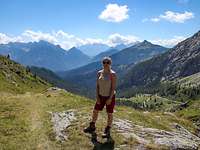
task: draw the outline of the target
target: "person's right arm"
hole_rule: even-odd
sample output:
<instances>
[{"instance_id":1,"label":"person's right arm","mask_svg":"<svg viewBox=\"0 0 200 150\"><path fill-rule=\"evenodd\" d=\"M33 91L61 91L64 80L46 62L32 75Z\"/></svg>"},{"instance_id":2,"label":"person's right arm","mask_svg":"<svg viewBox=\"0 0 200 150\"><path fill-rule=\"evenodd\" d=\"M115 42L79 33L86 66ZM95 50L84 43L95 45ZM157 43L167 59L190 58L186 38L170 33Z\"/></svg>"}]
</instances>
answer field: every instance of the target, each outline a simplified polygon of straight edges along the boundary
<instances>
[{"instance_id":1,"label":"person's right arm","mask_svg":"<svg viewBox=\"0 0 200 150\"><path fill-rule=\"evenodd\" d=\"M96 99L98 104L100 104L99 92L99 88L98 79L100 75L100 72L97 73L96 86Z\"/></svg>"}]
</instances>

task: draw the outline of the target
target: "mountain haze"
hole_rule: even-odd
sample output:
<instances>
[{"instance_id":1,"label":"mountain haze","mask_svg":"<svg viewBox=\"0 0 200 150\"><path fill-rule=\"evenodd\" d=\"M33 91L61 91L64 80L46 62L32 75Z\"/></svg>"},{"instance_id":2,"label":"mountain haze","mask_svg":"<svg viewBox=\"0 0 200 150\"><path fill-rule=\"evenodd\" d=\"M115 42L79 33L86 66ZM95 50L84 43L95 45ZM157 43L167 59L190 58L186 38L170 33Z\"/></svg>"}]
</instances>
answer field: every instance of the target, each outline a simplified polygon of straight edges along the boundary
<instances>
[{"instance_id":1,"label":"mountain haze","mask_svg":"<svg viewBox=\"0 0 200 150\"><path fill-rule=\"evenodd\" d=\"M25 65L32 66L44 67L50 69L54 71L67 70L81 66L87 64L90 58L86 55L81 52L81 51L74 47L68 51L67 51L63 49L59 46L54 45L46 41L39 41L39 42L19 43L18 42L5 44L1 44L0 47L0 54L4 55L8 55L9 54L11 58L12 59L20 63ZM75 58L77 59L75 61L74 57Z\"/></svg>"},{"instance_id":2,"label":"mountain haze","mask_svg":"<svg viewBox=\"0 0 200 150\"><path fill-rule=\"evenodd\" d=\"M175 80L173 79L184 77L200 72L200 32L198 32L191 37L179 43L174 47L169 50L165 53L151 59L132 66L133 67L130 66L129 70L123 78L120 83L118 88L124 91L125 89L129 89L129 90L133 89L138 87L137 86L143 87L148 86L152 87L158 84L162 81L171 80Z\"/></svg>"}]
</instances>

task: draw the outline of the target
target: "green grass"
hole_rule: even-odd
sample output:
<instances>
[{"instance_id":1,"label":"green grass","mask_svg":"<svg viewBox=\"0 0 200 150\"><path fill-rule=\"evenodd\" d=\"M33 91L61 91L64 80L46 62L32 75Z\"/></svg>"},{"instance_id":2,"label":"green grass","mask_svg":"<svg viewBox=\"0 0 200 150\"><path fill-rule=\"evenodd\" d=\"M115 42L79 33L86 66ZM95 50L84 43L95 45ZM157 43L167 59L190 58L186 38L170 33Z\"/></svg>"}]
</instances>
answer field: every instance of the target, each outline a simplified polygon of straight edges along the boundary
<instances>
[{"instance_id":1,"label":"green grass","mask_svg":"<svg viewBox=\"0 0 200 150\"><path fill-rule=\"evenodd\" d=\"M185 118L194 122L195 122L199 121L200 123L200 118L199 120L200 116L200 99L196 100L191 100L189 104L189 107L185 108L187 109L183 109L181 110L176 112L177 115L181 117Z\"/></svg>"},{"instance_id":2,"label":"green grass","mask_svg":"<svg viewBox=\"0 0 200 150\"><path fill-rule=\"evenodd\" d=\"M20 80L21 79L17 76L15 77L15 81L7 81L4 76L0 73L0 92L6 92L16 94L20 93L22 94L28 91L35 92L40 92L44 90L45 88L50 87L50 84L46 83L44 84L41 80L37 79L39 80L30 79L32 78L30 75L30 78L24 81Z\"/></svg>"},{"instance_id":3,"label":"green grass","mask_svg":"<svg viewBox=\"0 0 200 150\"><path fill-rule=\"evenodd\" d=\"M34 149L41 150L45 149L52 150L68 149L73 150L81 149L86 150L95 148L91 141L91 137L84 133L83 132L84 127L88 126L94 105L94 101L85 97L79 96L62 90L58 91L50 90L51 91L45 90L51 85L44 81L29 72L21 65L0 56L0 96L0 150L19 150L23 149L30 150ZM192 132L195 130L195 125L190 120L199 116L199 101L193 101L188 109L177 112L176 116L164 114L161 110L174 104L172 101L156 96L151 97L143 95L138 97L134 97L130 99L133 103L142 104L145 100L147 104L154 104L156 99L156 103L161 103L164 105L159 105L158 110L157 109L146 112L125 106L115 106L114 118L127 119L138 125L170 131L171 129L171 123L179 123ZM75 108L75 113L77 120L73 121L71 126L66 129L68 136L68 140L64 142L56 141L51 120L51 114L48 112L60 112ZM116 132L113 127L112 136L115 141L115 147L125 144L129 147L137 146L139 143L135 138L126 139L121 135ZM97 131L100 142L105 142L100 136L106 125L107 115L105 111L100 112L97 124ZM161 147L157 147L152 143L145 146L149 149L162 149Z\"/></svg>"},{"instance_id":4,"label":"green grass","mask_svg":"<svg viewBox=\"0 0 200 150\"><path fill-rule=\"evenodd\" d=\"M1 122L0 123L0 135L1 133L0 140L1 142L0 147L3 149L11 150L14 149L23 149L23 145L26 145L27 141L27 139L30 135L29 128L29 122L27 119L28 113L29 113L26 109L21 99L11 98L6 98L4 97L0 99L0 107L1 105L0 118ZM28 141L27 147L30 143Z\"/></svg>"},{"instance_id":5,"label":"green grass","mask_svg":"<svg viewBox=\"0 0 200 150\"><path fill-rule=\"evenodd\" d=\"M193 86L198 86L200 83L200 73L196 73L196 74L191 75L183 78L178 81L179 83L182 87Z\"/></svg>"},{"instance_id":6,"label":"green grass","mask_svg":"<svg viewBox=\"0 0 200 150\"><path fill-rule=\"evenodd\" d=\"M195 131L195 127L192 123L192 122L187 120L182 117L178 118L179 117L174 117L170 115L167 115L162 112L148 112L144 113L144 111L139 111L125 106L121 106L115 109L118 111L115 114L115 116L119 117L122 119L126 119L130 120L134 123L142 126L147 127L155 128L164 130L171 131L171 123L178 123L182 125L189 130L193 132Z\"/></svg>"},{"instance_id":7,"label":"green grass","mask_svg":"<svg viewBox=\"0 0 200 150\"><path fill-rule=\"evenodd\" d=\"M6 92L18 94L19 93L24 93L28 91L35 92L40 92L48 87L52 86L51 85L43 80L42 80L37 76L35 76L30 72L23 66L22 65L15 62L0 55L0 92Z\"/></svg>"},{"instance_id":8,"label":"green grass","mask_svg":"<svg viewBox=\"0 0 200 150\"><path fill-rule=\"evenodd\" d=\"M129 106L134 108L137 109L152 111L169 111L175 106L180 104L180 102L179 102L165 98L161 97L157 95L147 94L141 94L139 95L134 96L136 97L126 98L121 98L117 99L117 103L121 105Z\"/></svg>"},{"instance_id":9,"label":"green grass","mask_svg":"<svg viewBox=\"0 0 200 150\"><path fill-rule=\"evenodd\" d=\"M69 149L69 147L73 150L81 148L84 149L91 149L94 147L90 140L90 137L82 132L83 128L87 126L90 120L94 102L90 99L72 94L68 92L64 92L62 91L58 92L50 91L52 92L38 93L12 94L3 93L5 94L0 99L0 115L1 119L0 126L0 146L2 150L35 149ZM134 123L145 127L149 127L167 130L170 130L170 123L175 122L179 123L187 128L191 131L193 131L194 127L191 122L181 117L177 118L167 115L161 112L153 112L145 113L126 106L116 106L116 111L113 116L116 118L126 119L130 120ZM69 110L67 109L76 109L76 114L79 120L75 120L72 124L67 130L69 137L67 141L62 143L55 140L55 135L51 121L51 116L49 111L58 112ZM136 139L129 139L128 141L123 138L122 135L118 134L113 130L112 132L113 138L115 141L115 147L125 144L130 145L137 145L138 143ZM100 112L99 117L97 123L97 133L100 135L103 131L106 124L106 118L107 116L105 110L102 112ZM154 145L146 145L149 147L154 147L151 149L156 149ZM103 139L99 138L99 140L103 142ZM160 116L159 118L156 116Z\"/></svg>"}]
</instances>

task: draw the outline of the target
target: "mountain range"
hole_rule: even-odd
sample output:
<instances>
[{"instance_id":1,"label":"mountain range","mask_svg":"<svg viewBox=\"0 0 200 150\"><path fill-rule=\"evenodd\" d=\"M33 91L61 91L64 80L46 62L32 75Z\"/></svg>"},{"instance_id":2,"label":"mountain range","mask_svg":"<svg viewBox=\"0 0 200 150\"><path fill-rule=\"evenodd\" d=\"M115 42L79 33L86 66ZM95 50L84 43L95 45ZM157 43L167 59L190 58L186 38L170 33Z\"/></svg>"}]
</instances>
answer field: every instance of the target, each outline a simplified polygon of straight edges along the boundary
<instances>
[{"instance_id":1,"label":"mountain range","mask_svg":"<svg viewBox=\"0 0 200 150\"><path fill-rule=\"evenodd\" d=\"M170 49L157 45L155 45L145 40L130 47L120 50L114 49L110 49L97 55L92 59L85 55L78 49L74 47L67 51L66 51L59 47L44 41L37 42L23 43L18 43L0 44L0 52L4 54L10 54L12 59L19 60L17 59L22 58L22 62L27 65L28 60L27 58L35 58L34 62L43 62L40 64L36 64L36 66L42 66L46 62L41 58L45 57L50 60L51 56L47 56L48 52L46 47L50 48L52 52L56 52L57 49L61 54L54 54L53 63L60 62L58 65L62 66L65 65L66 60L62 60L60 55L68 56L68 62L74 62L73 66L74 65L79 65L75 63L77 62L85 63L78 60L82 59L82 57L78 57L82 54L87 57L87 61L86 65L76 67L76 68L63 72L59 72L59 77L55 77L59 79L59 83L63 81L73 84L75 88L70 89L70 88L66 86L71 92L75 91L84 95L93 97L94 93L96 76L96 72L102 68L101 58L107 55L111 57L113 61L112 68L117 72L118 78L118 82L117 86L118 96L123 97L130 97L134 95L139 92L155 93L155 91L159 91L160 86L167 82L186 77L199 72L200 70L199 62L200 58L200 31L191 37L177 44L177 45ZM36 74L41 69L34 69ZM35 50L39 54L33 54ZM68 68L72 67L68 63ZM75 90L78 86L80 90ZM46 75L42 76L45 80ZM25 58L22 56L30 56ZM45 68L42 70L45 72ZM55 60L55 58L60 58ZM38 50L40 47L40 51Z\"/></svg>"},{"instance_id":2,"label":"mountain range","mask_svg":"<svg viewBox=\"0 0 200 150\"><path fill-rule=\"evenodd\" d=\"M89 56L88 56L83 53L78 49L74 47L67 51L63 49L58 45L54 45L46 41L42 41L37 42L21 43L17 42L5 44L0 44L0 54L4 55L8 55L9 54L11 58L12 59L24 65L33 66L44 67L50 69L54 71L67 70L82 66L88 63L90 59Z\"/></svg>"},{"instance_id":3,"label":"mountain range","mask_svg":"<svg viewBox=\"0 0 200 150\"><path fill-rule=\"evenodd\" d=\"M133 65L140 62L141 61L152 58L152 57L165 52L167 48L161 46L155 45L147 41L142 42L135 45L121 50L109 56L113 59L112 67L118 74L119 76L123 76L127 69L128 70L130 65ZM83 87L89 89L94 90L95 86L96 75L97 71L101 69L102 67L101 61L95 61L97 62L93 62L81 67L64 72L59 73L59 74L63 79L79 85L79 87ZM94 96L94 95L93 91L89 92L89 96Z\"/></svg>"},{"instance_id":4,"label":"mountain range","mask_svg":"<svg viewBox=\"0 0 200 150\"><path fill-rule=\"evenodd\" d=\"M146 61L139 63L135 65L129 66L129 69L120 81L118 88L121 91L128 91L129 95L131 90L132 91L138 87L142 87L144 91L144 87L154 87L162 82L167 81L173 80L191 75L200 72L200 31L196 33L191 37L177 44L177 45L170 49L166 52ZM121 94L124 96L127 94Z\"/></svg>"},{"instance_id":5,"label":"mountain range","mask_svg":"<svg viewBox=\"0 0 200 150\"><path fill-rule=\"evenodd\" d=\"M86 44L78 47L78 49L79 49L85 54L91 57L93 57L98 54L102 52L104 52L110 48L109 46L105 44L95 43L93 44Z\"/></svg>"},{"instance_id":6,"label":"mountain range","mask_svg":"<svg viewBox=\"0 0 200 150\"><path fill-rule=\"evenodd\" d=\"M158 54L165 52L167 49L167 48L157 45L151 43L145 40L144 41L130 47L124 49L119 52L114 54L111 56L113 63L113 64L117 65L126 64L137 63L146 59L148 59Z\"/></svg>"},{"instance_id":7,"label":"mountain range","mask_svg":"<svg viewBox=\"0 0 200 150\"><path fill-rule=\"evenodd\" d=\"M8 55L9 54L11 58L12 59L24 65L28 66L32 66L43 67L51 70L55 72L60 71L64 71L80 67L90 63L93 62L101 60L103 56L109 56L123 49L124 48L126 48L131 45L127 45L123 44L116 45L116 46L111 48L107 45L103 44L87 44L80 47L79 48L73 47L68 50L66 50L60 47L60 45L55 45L46 41L40 40L42 41L36 42L23 43L21 42L11 42L7 44L0 44L0 54L4 55ZM93 56L87 52L95 53L93 54L96 56Z\"/></svg>"}]
</instances>

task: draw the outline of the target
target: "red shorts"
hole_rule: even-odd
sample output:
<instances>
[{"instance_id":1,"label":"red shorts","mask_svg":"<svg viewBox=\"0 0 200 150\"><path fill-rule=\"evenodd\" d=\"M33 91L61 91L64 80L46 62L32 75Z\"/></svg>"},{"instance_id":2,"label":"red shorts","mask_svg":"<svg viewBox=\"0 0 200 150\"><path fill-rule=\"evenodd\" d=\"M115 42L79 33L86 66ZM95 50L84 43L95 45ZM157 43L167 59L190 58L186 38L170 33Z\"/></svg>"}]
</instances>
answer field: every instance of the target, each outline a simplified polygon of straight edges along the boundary
<instances>
[{"instance_id":1,"label":"red shorts","mask_svg":"<svg viewBox=\"0 0 200 150\"><path fill-rule=\"evenodd\" d=\"M100 100L100 104L97 104L97 101L94 107L95 110L99 110L99 111L103 110L104 107L106 103L106 100L108 100L109 96L103 96L99 95ZM113 95L112 100L110 105L106 105L106 111L109 113L113 113L113 111L115 104L115 95Z\"/></svg>"}]
</instances>

